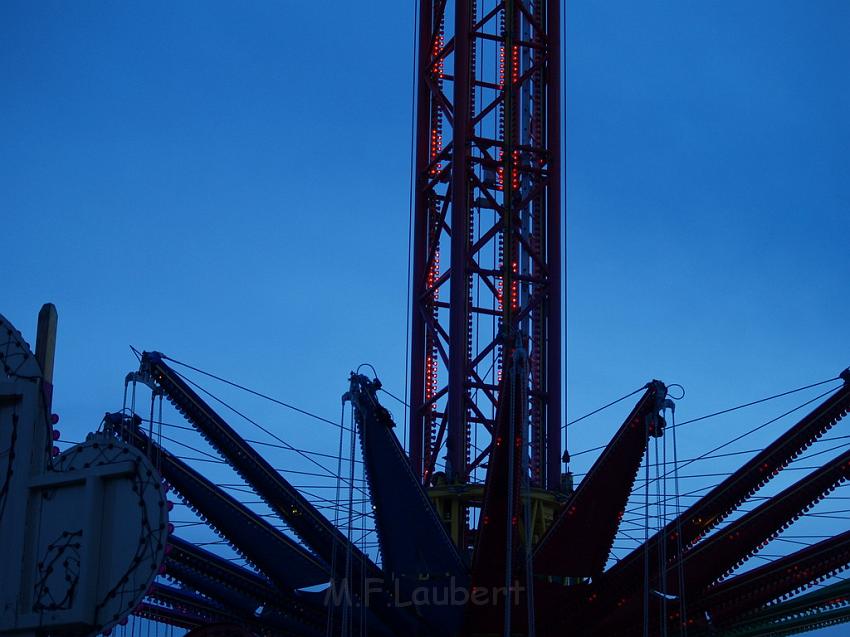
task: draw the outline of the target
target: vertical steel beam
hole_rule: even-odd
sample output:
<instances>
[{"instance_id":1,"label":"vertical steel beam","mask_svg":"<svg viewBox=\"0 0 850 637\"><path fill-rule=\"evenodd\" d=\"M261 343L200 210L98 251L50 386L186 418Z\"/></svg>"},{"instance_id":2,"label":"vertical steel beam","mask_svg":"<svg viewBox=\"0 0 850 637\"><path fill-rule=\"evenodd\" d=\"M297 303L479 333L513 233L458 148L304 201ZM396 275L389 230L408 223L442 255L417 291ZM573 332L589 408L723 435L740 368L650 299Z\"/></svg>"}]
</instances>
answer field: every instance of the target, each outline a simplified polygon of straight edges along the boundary
<instances>
[{"instance_id":1,"label":"vertical steel beam","mask_svg":"<svg viewBox=\"0 0 850 637\"><path fill-rule=\"evenodd\" d=\"M470 225L469 169L470 164L468 135L471 123L471 99L469 82L470 62L470 33L469 0L456 0L454 19L454 88L453 93L454 117L452 137L451 216L450 309L450 339L447 414L447 454L451 469L450 481L465 482L467 477L467 395L466 390L469 355L467 337L470 326L469 290L467 265Z\"/></svg>"},{"instance_id":2,"label":"vertical steel beam","mask_svg":"<svg viewBox=\"0 0 850 637\"><path fill-rule=\"evenodd\" d=\"M421 478L423 471L423 454L425 379L426 354L425 349L425 321L421 300L425 297L426 263L428 247L427 224L427 194L426 187L429 158L430 105L431 95L421 79L427 73L430 60L432 21L431 0L421 0L420 6L418 40L418 48L416 52L417 91L416 96L416 136L415 159L413 235L411 297L411 355L409 457L415 474Z\"/></svg>"},{"instance_id":3,"label":"vertical steel beam","mask_svg":"<svg viewBox=\"0 0 850 637\"><path fill-rule=\"evenodd\" d=\"M562 354L566 341L562 345L561 308L561 269L562 265L561 242L561 49L560 34L560 0L547 0L545 17L549 42L546 72L547 86L547 103L546 140L548 148L549 173L546 233L545 242L549 269L546 308L546 376L545 381L547 400L546 429L546 487L552 491L560 487L561 439L562 414L561 409L562 378L561 374Z\"/></svg>"}]
</instances>

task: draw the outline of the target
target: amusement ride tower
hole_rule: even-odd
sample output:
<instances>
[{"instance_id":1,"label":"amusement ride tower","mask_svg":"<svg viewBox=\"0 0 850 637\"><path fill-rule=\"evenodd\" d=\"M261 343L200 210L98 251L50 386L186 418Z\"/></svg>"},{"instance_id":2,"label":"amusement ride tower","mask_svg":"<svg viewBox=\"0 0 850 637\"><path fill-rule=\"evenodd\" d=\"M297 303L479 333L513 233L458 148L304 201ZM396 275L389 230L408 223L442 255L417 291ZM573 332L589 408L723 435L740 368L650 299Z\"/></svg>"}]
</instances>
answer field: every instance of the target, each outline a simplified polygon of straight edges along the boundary
<instances>
[{"instance_id":1,"label":"amusement ride tower","mask_svg":"<svg viewBox=\"0 0 850 637\"><path fill-rule=\"evenodd\" d=\"M561 219L561 122L560 3L554 0L432 0L419 3L412 282L410 462L423 484L453 485L451 501L442 503L464 516L455 526L455 540L468 541L471 519L462 506L470 492L460 487L480 483L492 447L501 380L513 349L521 348L525 361L521 376L513 380L523 386L524 405L521 413L530 485L535 489L554 491L561 487L562 428Z\"/></svg>"},{"instance_id":2,"label":"amusement ride tower","mask_svg":"<svg viewBox=\"0 0 850 637\"><path fill-rule=\"evenodd\" d=\"M575 488L561 464L570 461L565 449L562 300L561 3L555 0L420 0L417 26L414 208L412 221L409 428L406 450L391 413L380 403L380 380L352 371L338 423L156 351L137 352L139 366L125 377L123 409L105 415L97 431L60 453L51 408L56 309L46 305L40 318L35 355L10 321L0 319L0 637L87 636L117 630L119 637L135 636L135 618L189 630L193 637L465 636L689 637L786 635L850 621L850 584L827 580L850 565L850 531L825 536L748 570L740 568L835 489L850 480L850 450L842 442L829 458L806 451L832 430L850 411L850 369L828 380L690 420L694 422L829 383L838 383L785 415L820 401L780 435L749 454L744 464L706 487L679 494L678 468L712 455L678 462L667 386L655 379L609 406L636 395L634 406ZM339 454L309 454L202 387L192 376L218 381L337 428ZM643 466L643 538L613 564L612 551L618 533L634 531L630 499ZM819 458L779 491L767 495L761 490L792 463ZM675 474L675 493L655 499L661 513L650 522L650 483L665 482ZM274 464L256 446L297 454L306 465ZM136 385L150 388L150 417L136 413ZM249 440L231 421L247 422L275 441ZM658 461L659 445L665 453L672 430L673 470ZM161 414L164 400L170 403L185 423L168 422ZM215 478L209 462L228 466L229 483ZM290 481L305 476L325 483L305 486ZM199 528L217 536L211 543L197 539ZM174 506L188 519L170 518ZM310 493L321 486L336 496Z\"/></svg>"}]
</instances>

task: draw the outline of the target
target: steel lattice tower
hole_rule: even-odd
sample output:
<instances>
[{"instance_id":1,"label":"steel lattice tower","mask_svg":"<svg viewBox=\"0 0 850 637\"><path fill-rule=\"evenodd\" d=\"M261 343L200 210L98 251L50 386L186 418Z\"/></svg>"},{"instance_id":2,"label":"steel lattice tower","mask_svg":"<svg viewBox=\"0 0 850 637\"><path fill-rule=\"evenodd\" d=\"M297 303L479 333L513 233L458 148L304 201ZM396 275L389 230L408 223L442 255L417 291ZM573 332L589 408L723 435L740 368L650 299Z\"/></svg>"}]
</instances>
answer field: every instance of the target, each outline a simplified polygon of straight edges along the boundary
<instances>
[{"instance_id":1,"label":"steel lattice tower","mask_svg":"<svg viewBox=\"0 0 850 637\"><path fill-rule=\"evenodd\" d=\"M560 7L556 0L421 0L419 9L414 226L413 230L410 455L414 469L426 484L443 461L450 484L477 481L476 470L487 462L506 344L521 342L528 355L527 373L529 466L531 485L554 490L559 484L561 453L561 340L560 41Z\"/></svg>"}]
</instances>

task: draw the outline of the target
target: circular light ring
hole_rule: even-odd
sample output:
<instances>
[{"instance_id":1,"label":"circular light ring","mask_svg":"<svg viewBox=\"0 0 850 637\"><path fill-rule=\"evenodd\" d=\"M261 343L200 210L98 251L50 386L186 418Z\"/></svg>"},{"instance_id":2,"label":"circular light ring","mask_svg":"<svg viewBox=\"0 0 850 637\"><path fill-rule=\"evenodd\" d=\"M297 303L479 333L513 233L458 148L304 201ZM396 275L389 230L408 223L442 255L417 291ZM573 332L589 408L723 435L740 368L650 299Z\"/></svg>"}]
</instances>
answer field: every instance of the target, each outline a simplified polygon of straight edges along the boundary
<instances>
[{"instance_id":1,"label":"circular light ring","mask_svg":"<svg viewBox=\"0 0 850 637\"><path fill-rule=\"evenodd\" d=\"M39 365L29 346L23 338L21 333L0 313L0 379L4 376L10 380L23 379L35 381L41 379L42 373Z\"/></svg>"},{"instance_id":2,"label":"circular light ring","mask_svg":"<svg viewBox=\"0 0 850 637\"><path fill-rule=\"evenodd\" d=\"M130 462L133 466L132 472L110 482L110 494L104 501L104 514L103 539L97 550L110 552L109 558L115 565L109 574L101 573L97 581L94 633L108 630L132 613L142 601L165 561L169 530L167 501L161 476L149 459L137 449L108 434L88 434L86 441L63 452L55 459L54 470L62 472L88 471L92 468Z\"/></svg>"}]
</instances>

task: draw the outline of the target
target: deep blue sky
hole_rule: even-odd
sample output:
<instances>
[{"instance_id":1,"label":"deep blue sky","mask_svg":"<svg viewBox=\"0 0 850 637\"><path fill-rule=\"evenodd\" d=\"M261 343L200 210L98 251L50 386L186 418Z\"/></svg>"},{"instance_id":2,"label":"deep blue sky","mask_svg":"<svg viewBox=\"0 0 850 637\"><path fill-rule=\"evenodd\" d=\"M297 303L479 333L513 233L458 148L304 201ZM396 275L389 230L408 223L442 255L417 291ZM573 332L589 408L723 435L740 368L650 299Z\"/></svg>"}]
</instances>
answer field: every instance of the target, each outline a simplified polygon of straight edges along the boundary
<instances>
[{"instance_id":1,"label":"deep blue sky","mask_svg":"<svg viewBox=\"0 0 850 637\"><path fill-rule=\"evenodd\" d=\"M0 229L4 254L0 311L32 338L39 304L52 300L61 311L55 402L70 439L96 426L103 411L120 407L123 375L134 366L128 345L164 351L336 419L348 370L365 360L373 363L392 392L403 393L404 375L412 29L413 3L29 2L8 0L0 5ZM850 218L850 4L843 0L716 2L569 2L567 132L569 415L573 418L656 377L687 386L679 416L685 418L835 375L850 362L847 334ZM694 453L753 425L749 417L690 429L681 444ZM301 435L304 446L327 444L327 431L278 412L263 413L283 437ZM576 427L569 445L576 452L607 438L618 422L602 417Z\"/></svg>"}]
</instances>

